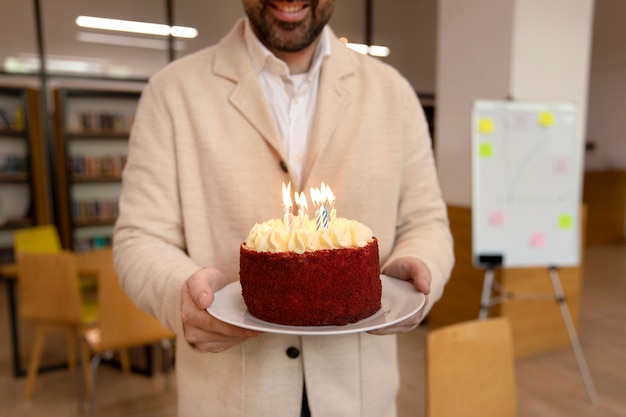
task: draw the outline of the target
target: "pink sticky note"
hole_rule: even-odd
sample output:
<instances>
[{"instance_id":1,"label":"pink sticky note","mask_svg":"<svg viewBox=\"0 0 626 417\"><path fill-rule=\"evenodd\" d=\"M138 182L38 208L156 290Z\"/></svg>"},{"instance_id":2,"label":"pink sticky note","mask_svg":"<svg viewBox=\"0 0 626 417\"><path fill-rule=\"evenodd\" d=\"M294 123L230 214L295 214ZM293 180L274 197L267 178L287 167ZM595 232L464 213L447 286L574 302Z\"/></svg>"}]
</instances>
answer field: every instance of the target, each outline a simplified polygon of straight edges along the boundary
<instances>
[{"instance_id":1,"label":"pink sticky note","mask_svg":"<svg viewBox=\"0 0 626 417\"><path fill-rule=\"evenodd\" d=\"M558 158L554 163L554 172L558 174L568 174L570 171L570 161L566 158Z\"/></svg>"},{"instance_id":2,"label":"pink sticky note","mask_svg":"<svg viewBox=\"0 0 626 417\"><path fill-rule=\"evenodd\" d=\"M505 216L503 211L499 210L495 210L490 213L489 218L489 223L494 226L500 226L504 224L505 222Z\"/></svg>"},{"instance_id":3,"label":"pink sticky note","mask_svg":"<svg viewBox=\"0 0 626 417\"><path fill-rule=\"evenodd\" d=\"M536 232L531 235L530 240L530 246L535 248L539 248L545 246L546 241L545 240L545 236L544 234L540 232Z\"/></svg>"}]
</instances>

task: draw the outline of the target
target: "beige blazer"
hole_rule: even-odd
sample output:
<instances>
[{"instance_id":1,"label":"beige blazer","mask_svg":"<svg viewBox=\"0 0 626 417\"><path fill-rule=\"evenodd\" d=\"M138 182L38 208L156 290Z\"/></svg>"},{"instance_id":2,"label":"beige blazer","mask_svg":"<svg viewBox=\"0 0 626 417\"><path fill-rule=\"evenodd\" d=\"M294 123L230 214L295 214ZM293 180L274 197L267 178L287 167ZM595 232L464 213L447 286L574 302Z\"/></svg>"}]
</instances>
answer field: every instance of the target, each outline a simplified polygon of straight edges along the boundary
<instances>
[{"instance_id":1,"label":"beige blazer","mask_svg":"<svg viewBox=\"0 0 626 417\"><path fill-rule=\"evenodd\" d=\"M395 399L399 384L395 337L364 334L308 337L266 334L220 354L196 353L183 340L180 316L180 289L187 278L204 266L218 268L234 281L238 279L239 247L255 223L282 216L281 183L291 181L288 172L281 168L286 160L281 138L248 57L243 38L243 20L218 44L172 63L151 78L142 96L132 131L114 239L114 259L124 288L139 306L154 315L179 335L176 362L180 417L211 416L298 417L304 378L312 411L316 417L335 416L394 417ZM335 193L337 216L359 220L370 227L379 240L382 271L394 257L419 256L429 267L433 276L431 303L440 297L454 261L445 205L440 195L427 125L411 85L393 69L377 60L351 52L333 34L332 55L322 66L319 99L303 173L304 191L326 181ZM297 347L301 353L295 360L285 355L288 347Z\"/></svg>"}]
</instances>

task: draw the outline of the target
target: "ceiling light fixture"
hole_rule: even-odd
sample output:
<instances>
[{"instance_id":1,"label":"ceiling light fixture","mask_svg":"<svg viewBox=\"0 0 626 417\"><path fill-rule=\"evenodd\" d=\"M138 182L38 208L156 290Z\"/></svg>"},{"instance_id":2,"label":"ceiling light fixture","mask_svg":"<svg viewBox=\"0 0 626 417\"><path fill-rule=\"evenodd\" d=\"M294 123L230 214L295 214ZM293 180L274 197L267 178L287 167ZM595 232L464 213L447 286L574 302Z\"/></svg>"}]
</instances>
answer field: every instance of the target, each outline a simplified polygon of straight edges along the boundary
<instances>
[{"instance_id":1,"label":"ceiling light fixture","mask_svg":"<svg viewBox=\"0 0 626 417\"><path fill-rule=\"evenodd\" d=\"M343 37L340 40L346 44L346 46L362 54L378 57L386 57L390 55L390 48L385 46L373 45L373 18L374 14L373 5L373 0L365 0L364 9L365 7L365 43L363 44L349 43L347 38Z\"/></svg>"},{"instance_id":2,"label":"ceiling light fixture","mask_svg":"<svg viewBox=\"0 0 626 417\"><path fill-rule=\"evenodd\" d=\"M115 19L87 16L78 16L75 21L79 27L108 30L164 36L171 36L182 38L194 38L198 36L198 30L192 27L172 26L161 24Z\"/></svg>"},{"instance_id":3,"label":"ceiling light fixture","mask_svg":"<svg viewBox=\"0 0 626 417\"><path fill-rule=\"evenodd\" d=\"M364 55L369 55L379 57L386 57L390 55L390 48L385 46L373 45L369 45L357 43L352 43L348 42L347 38L343 37L339 39L349 48Z\"/></svg>"},{"instance_id":4,"label":"ceiling light fixture","mask_svg":"<svg viewBox=\"0 0 626 417\"><path fill-rule=\"evenodd\" d=\"M369 55L380 57L386 57L390 55L390 48L385 46L373 45L368 46L368 51Z\"/></svg>"},{"instance_id":5,"label":"ceiling light fixture","mask_svg":"<svg viewBox=\"0 0 626 417\"><path fill-rule=\"evenodd\" d=\"M103 59L67 56L51 55L46 56L46 70L52 73L79 74L88 74L101 75L105 73L110 66L110 61ZM17 56L10 56L4 59L4 71L12 73L36 73L41 70L41 63L38 55L30 53L21 53Z\"/></svg>"},{"instance_id":6,"label":"ceiling light fixture","mask_svg":"<svg viewBox=\"0 0 626 417\"><path fill-rule=\"evenodd\" d=\"M76 36L77 41L111 45L143 48L161 50L166 50L168 47L168 41L161 39L150 39L146 38L96 33L78 32ZM180 51L186 48L185 42L180 40L175 40L173 45L174 49Z\"/></svg>"}]
</instances>

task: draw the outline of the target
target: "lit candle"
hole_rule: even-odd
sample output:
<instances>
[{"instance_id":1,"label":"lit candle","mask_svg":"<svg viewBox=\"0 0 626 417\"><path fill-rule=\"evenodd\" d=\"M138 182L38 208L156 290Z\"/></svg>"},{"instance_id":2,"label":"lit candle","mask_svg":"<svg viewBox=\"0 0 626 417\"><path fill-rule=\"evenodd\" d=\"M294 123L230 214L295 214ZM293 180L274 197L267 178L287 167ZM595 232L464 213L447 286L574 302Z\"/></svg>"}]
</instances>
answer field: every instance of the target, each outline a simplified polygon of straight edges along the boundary
<instances>
[{"instance_id":1,"label":"lit candle","mask_svg":"<svg viewBox=\"0 0 626 417\"><path fill-rule=\"evenodd\" d=\"M329 213L327 209L323 204L321 208L322 221L323 227L326 229L328 229L329 221Z\"/></svg>"},{"instance_id":2,"label":"lit candle","mask_svg":"<svg viewBox=\"0 0 626 417\"><path fill-rule=\"evenodd\" d=\"M291 193L290 189L291 185L289 181L288 186L285 186L284 182L282 185L283 206L284 212L284 217L283 221L289 233L291 233L293 226L293 215L291 211L292 205L293 207L293 202L290 195Z\"/></svg>"},{"instance_id":3,"label":"lit candle","mask_svg":"<svg viewBox=\"0 0 626 417\"><path fill-rule=\"evenodd\" d=\"M310 190L310 193L312 201L317 210L316 211L316 226L318 230L323 227L322 211L321 208L322 202L322 198L320 190L312 187Z\"/></svg>"},{"instance_id":4,"label":"lit candle","mask_svg":"<svg viewBox=\"0 0 626 417\"><path fill-rule=\"evenodd\" d=\"M299 227L302 227L308 219L307 216L308 209L308 205L305 194L303 192L297 193L296 191L295 196L296 205L298 206L298 213Z\"/></svg>"},{"instance_id":5,"label":"lit candle","mask_svg":"<svg viewBox=\"0 0 626 417\"><path fill-rule=\"evenodd\" d=\"M326 185L325 189L326 195L326 199L329 203L331 208L330 213L330 219L331 221L335 219L336 217L336 211L334 207L335 202L335 198L334 194L329 186Z\"/></svg>"}]
</instances>

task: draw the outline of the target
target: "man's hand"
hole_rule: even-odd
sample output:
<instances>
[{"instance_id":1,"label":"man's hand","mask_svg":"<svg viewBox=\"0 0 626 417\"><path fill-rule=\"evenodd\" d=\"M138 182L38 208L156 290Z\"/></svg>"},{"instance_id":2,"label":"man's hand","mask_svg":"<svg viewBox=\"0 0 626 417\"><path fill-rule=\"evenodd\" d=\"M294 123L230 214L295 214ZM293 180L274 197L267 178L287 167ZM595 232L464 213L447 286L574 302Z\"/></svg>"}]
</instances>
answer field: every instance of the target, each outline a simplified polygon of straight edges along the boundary
<instances>
[{"instance_id":1,"label":"man's hand","mask_svg":"<svg viewBox=\"0 0 626 417\"><path fill-rule=\"evenodd\" d=\"M411 257L404 257L397 259L390 264L388 268L384 271L385 275L411 282L416 289L426 295L426 301L421 309L414 315L402 321L391 326L368 332L372 334L382 335L407 332L416 328L422 320L425 307L428 301L428 295L430 292L431 274L427 266L421 260Z\"/></svg>"},{"instance_id":2,"label":"man's hand","mask_svg":"<svg viewBox=\"0 0 626 417\"><path fill-rule=\"evenodd\" d=\"M258 336L260 332L244 329L227 324L211 316L206 310L214 301L214 293L229 283L224 275L218 270L205 268L198 271L187 280L181 291L181 317L183 325L185 339L194 349L205 352L220 352L243 342L249 338Z\"/></svg>"}]
</instances>

